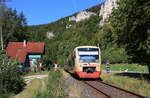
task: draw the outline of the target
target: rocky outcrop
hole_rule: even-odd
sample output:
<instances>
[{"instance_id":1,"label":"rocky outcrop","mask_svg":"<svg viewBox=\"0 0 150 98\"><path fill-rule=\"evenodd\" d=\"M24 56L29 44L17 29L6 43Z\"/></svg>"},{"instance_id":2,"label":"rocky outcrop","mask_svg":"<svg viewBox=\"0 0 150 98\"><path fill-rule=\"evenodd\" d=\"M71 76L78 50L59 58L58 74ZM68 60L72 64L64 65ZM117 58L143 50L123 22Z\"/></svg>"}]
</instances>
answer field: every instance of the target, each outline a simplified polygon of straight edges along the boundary
<instances>
[{"instance_id":1,"label":"rocky outcrop","mask_svg":"<svg viewBox=\"0 0 150 98\"><path fill-rule=\"evenodd\" d=\"M100 11L99 16L103 18L102 19L100 22L101 27L104 23L104 21L105 23L112 12L113 7L114 8L117 8L118 6L118 4L119 0L106 0L101 6L101 7Z\"/></svg>"},{"instance_id":2,"label":"rocky outcrop","mask_svg":"<svg viewBox=\"0 0 150 98\"><path fill-rule=\"evenodd\" d=\"M82 11L80 12L75 16L69 17L69 21L72 21L79 22L83 20L88 19L90 16L95 15L97 14L95 13L86 11Z\"/></svg>"},{"instance_id":3,"label":"rocky outcrop","mask_svg":"<svg viewBox=\"0 0 150 98\"><path fill-rule=\"evenodd\" d=\"M53 32L47 32L47 35L46 35L48 39L50 39L54 37L54 36Z\"/></svg>"},{"instance_id":4,"label":"rocky outcrop","mask_svg":"<svg viewBox=\"0 0 150 98\"><path fill-rule=\"evenodd\" d=\"M100 22L100 26L102 26L107 20L110 15L111 15L113 8L117 8L118 6L118 4L120 0L105 0L105 2L99 6L101 6L99 13L99 16L102 18ZM69 21L72 21L79 22L86 19L90 18L90 16L95 15L97 14L89 11L82 11L78 13L76 13L78 14L70 17L69 16Z\"/></svg>"}]
</instances>

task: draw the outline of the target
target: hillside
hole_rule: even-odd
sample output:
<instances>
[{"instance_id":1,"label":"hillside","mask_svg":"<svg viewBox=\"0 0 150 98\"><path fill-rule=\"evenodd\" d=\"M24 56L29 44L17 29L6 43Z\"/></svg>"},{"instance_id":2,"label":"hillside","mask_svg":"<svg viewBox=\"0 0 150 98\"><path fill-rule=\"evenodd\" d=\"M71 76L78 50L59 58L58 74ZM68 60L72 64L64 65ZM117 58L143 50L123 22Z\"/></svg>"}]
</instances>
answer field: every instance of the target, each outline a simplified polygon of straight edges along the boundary
<instances>
[{"instance_id":1,"label":"hillside","mask_svg":"<svg viewBox=\"0 0 150 98\"><path fill-rule=\"evenodd\" d=\"M119 0L108 0L101 6L102 5L97 5L97 6L78 13L76 13L72 15L59 20L53 23L42 25L29 27L28 32L30 32L30 37L29 41L44 41L46 44L46 51L45 60L48 61L46 60L53 62L59 62L63 65L64 65L68 56L76 46L85 45L92 45L99 46L101 49L102 63L105 63L107 59L108 60L112 63L139 63L143 65L148 65L150 65L149 58L150 60L150 35L150 28L149 23L150 17L149 6L148 6L150 2L146 1L140 1L136 2L133 0L123 1L125 0L120 0L120 2L117 1ZM100 15L109 15L106 20L104 20L105 24L101 25L100 21L104 19L104 17ZM116 9L113 9L112 5L116 7ZM112 4L108 10L107 7ZM99 15L101 10L103 14ZM73 17L70 22L70 17ZM117 5L117 7L115 3L119 4ZM149 66L149 70L150 70L150 66ZM111 15L110 13L111 10Z\"/></svg>"},{"instance_id":2,"label":"hillside","mask_svg":"<svg viewBox=\"0 0 150 98\"><path fill-rule=\"evenodd\" d=\"M69 19L70 17L75 16L81 12L77 12L79 13L75 13L69 16L68 16L56 21L57 22L53 22L48 24L39 25L31 26L28 27L30 32L31 29L31 31L36 28L36 30L40 28L44 29L48 31L53 31L51 32L57 33L60 31L54 28L56 27L63 28L65 29L67 25L76 23L74 22L70 22ZM96 16L100 15L99 14L99 10L100 12L101 5L98 5L91 8L87 8L89 9L83 10L86 11L96 13ZM63 29L62 31L64 31Z\"/></svg>"},{"instance_id":3,"label":"hillside","mask_svg":"<svg viewBox=\"0 0 150 98\"><path fill-rule=\"evenodd\" d=\"M123 48L119 48L110 40L112 40L111 35L108 34L103 32L102 27L101 29L99 25L101 18L100 16L99 18L99 14L101 6L102 5L98 5L91 8L87 9L83 11L61 19L55 22L48 24L40 25L36 26L32 26L28 27L28 32L30 32L30 37L29 41L44 41L46 44L46 51L45 58L46 60L49 59L53 62L59 62L63 64L65 64L66 60L68 56L76 46L83 45L91 45L100 46L102 51L102 59L104 63L108 58L112 63L128 62L127 61L127 56ZM73 17L74 15L76 18L81 17L81 20L79 21L70 21L69 17ZM87 18L86 16L86 15L90 13L94 13L94 14ZM86 14L85 17L86 17L84 20L84 14ZM109 52L109 53L107 52L108 50Z\"/></svg>"}]
</instances>

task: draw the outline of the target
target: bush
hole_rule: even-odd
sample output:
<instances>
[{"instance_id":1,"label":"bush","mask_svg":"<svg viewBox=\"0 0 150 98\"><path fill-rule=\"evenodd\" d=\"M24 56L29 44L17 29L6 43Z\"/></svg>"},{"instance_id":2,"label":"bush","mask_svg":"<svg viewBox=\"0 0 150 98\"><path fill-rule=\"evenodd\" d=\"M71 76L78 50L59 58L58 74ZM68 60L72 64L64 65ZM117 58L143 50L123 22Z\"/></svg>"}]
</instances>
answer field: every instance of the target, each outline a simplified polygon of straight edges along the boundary
<instances>
[{"instance_id":1,"label":"bush","mask_svg":"<svg viewBox=\"0 0 150 98\"><path fill-rule=\"evenodd\" d=\"M14 93L19 93L22 89L23 91L23 88L25 85L23 78L21 78L20 71L18 66L17 61L10 59L3 53L5 52L0 51L0 96L1 94Z\"/></svg>"}]
</instances>

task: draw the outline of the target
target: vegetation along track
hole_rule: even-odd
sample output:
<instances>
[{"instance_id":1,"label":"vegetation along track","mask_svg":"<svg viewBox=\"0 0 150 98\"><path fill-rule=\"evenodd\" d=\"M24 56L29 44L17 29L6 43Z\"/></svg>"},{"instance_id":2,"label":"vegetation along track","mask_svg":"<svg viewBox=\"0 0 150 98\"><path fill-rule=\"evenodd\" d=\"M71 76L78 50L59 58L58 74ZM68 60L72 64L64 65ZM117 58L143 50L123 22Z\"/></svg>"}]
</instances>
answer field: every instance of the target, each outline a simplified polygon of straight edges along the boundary
<instances>
[{"instance_id":1,"label":"vegetation along track","mask_svg":"<svg viewBox=\"0 0 150 98\"><path fill-rule=\"evenodd\" d=\"M107 98L144 98L146 97L133 93L128 91L117 87L111 85L103 82L101 81L81 81L84 83L97 91L104 94L106 97Z\"/></svg>"},{"instance_id":2,"label":"vegetation along track","mask_svg":"<svg viewBox=\"0 0 150 98\"><path fill-rule=\"evenodd\" d=\"M92 80L88 79L87 81L87 79L84 79L80 81L91 88L91 90L92 90L98 93L100 94L98 95L103 96L100 98L147 98L143 96L142 96L126 90L119 88L109 84L103 82L99 80ZM77 79L76 76L75 76L70 72L72 71L65 71L68 73L72 76L73 76L74 79Z\"/></svg>"}]
</instances>

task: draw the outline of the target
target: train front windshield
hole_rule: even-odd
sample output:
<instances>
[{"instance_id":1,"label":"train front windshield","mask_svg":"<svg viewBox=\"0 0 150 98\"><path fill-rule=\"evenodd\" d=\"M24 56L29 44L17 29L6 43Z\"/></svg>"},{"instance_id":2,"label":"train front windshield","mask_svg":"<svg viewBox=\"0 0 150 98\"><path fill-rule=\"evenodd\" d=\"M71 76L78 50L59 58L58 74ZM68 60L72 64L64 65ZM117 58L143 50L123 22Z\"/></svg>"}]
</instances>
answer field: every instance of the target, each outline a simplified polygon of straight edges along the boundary
<instances>
[{"instance_id":1,"label":"train front windshield","mask_svg":"<svg viewBox=\"0 0 150 98\"><path fill-rule=\"evenodd\" d=\"M79 61L81 63L98 63L99 61L99 49L97 48L79 48L78 50L79 58L80 56Z\"/></svg>"}]
</instances>

